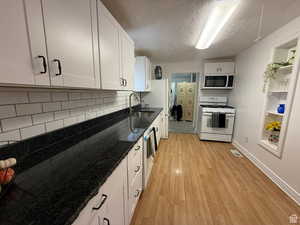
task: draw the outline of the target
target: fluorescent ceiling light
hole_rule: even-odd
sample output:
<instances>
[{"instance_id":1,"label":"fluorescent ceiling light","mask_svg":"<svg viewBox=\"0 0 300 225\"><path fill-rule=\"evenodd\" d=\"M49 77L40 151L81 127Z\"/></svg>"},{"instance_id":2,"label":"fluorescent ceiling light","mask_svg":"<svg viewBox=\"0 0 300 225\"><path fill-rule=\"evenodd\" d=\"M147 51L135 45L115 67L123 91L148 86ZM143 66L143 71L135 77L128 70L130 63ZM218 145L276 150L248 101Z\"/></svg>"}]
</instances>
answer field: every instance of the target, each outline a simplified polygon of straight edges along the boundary
<instances>
[{"instance_id":1,"label":"fluorescent ceiling light","mask_svg":"<svg viewBox=\"0 0 300 225\"><path fill-rule=\"evenodd\" d=\"M209 48L212 43L215 39L218 34L232 15L237 7L239 3L239 0L225 0L219 1L221 0L215 1L213 10L209 17L207 22L202 32L199 40L196 46L197 49L205 49Z\"/></svg>"}]
</instances>

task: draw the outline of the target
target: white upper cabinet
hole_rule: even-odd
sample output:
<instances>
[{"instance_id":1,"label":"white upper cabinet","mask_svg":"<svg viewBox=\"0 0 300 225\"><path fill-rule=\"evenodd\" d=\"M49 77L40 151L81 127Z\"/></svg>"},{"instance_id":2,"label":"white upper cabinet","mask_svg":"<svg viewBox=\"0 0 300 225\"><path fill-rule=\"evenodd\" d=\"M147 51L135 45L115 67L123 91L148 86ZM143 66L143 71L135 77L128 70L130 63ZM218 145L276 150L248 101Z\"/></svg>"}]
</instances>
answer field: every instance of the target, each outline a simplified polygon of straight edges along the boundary
<instances>
[{"instance_id":1,"label":"white upper cabinet","mask_svg":"<svg viewBox=\"0 0 300 225\"><path fill-rule=\"evenodd\" d=\"M101 1L98 1L99 31L100 54L101 82L101 89L120 90L133 90L134 47L134 43L131 39L115 19L105 7Z\"/></svg>"},{"instance_id":2,"label":"white upper cabinet","mask_svg":"<svg viewBox=\"0 0 300 225\"><path fill-rule=\"evenodd\" d=\"M103 89L120 90L123 83L120 76L120 61L121 59L120 55L119 36L119 27L117 22L110 13L104 6L101 1L97 1L98 3L99 29L98 27L99 33L100 62L101 74L101 88Z\"/></svg>"},{"instance_id":3,"label":"white upper cabinet","mask_svg":"<svg viewBox=\"0 0 300 225\"><path fill-rule=\"evenodd\" d=\"M94 44L97 42L92 34L98 30L95 30L98 18L93 18L93 14L92 12L96 7L96 3L91 0L43 0L43 6L48 55L50 71L51 85L56 86L72 87L97 88L97 73L94 67L94 55L96 48L94 50Z\"/></svg>"},{"instance_id":4,"label":"white upper cabinet","mask_svg":"<svg viewBox=\"0 0 300 225\"><path fill-rule=\"evenodd\" d=\"M1 32L0 51L0 85L13 86L45 86L79 88L89 88L117 90L133 90L134 56L134 43L123 29L99 0L11 0L9 1L1 1L0 6Z\"/></svg>"},{"instance_id":5,"label":"white upper cabinet","mask_svg":"<svg viewBox=\"0 0 300 225\"><path fill-rule=\"evenodd\" d=\"M151 74L152 70L151 67L151 63L149 59L145 56L138 56L135 61L134 76L134 87L135 91L143 92L147 92L151 91Z\"/></svg>"},{"instance_id":6,"label":"white upper cabinet","mask_svg":"<svg viewBox=\"0 0 300 225\"><path fill-rule=\"evenodd\" d=\"M134 54L134 43L130 38L125 32L122 28L119 33L119 38L121 49L120 47L121 63L121 78L123 81L122 89L125 90L133 90L134 70L134 65L135 61Z\"/></svg>"},{"instance_id":7,"label":"white upper cabinet","mask_svg":"<svg viewBox=\"0 0 300 225\"><path fill-rule=\"evenodd\" d=\"M89 0L14 0L10 1L2 1L0 6L1 28L2 32L0 44L1 49L0 72L1 72L0 83L12 86L21 85L28 85L33 86L38 85L66 87L95 88L100 87L99 76L99 65L94 62L98 59L97 55L98 51L97 38L97 19L96 2Z\"/></svg>"},{"instance_id":8,"label":"white upper cabinet","mask_svg":"<svg viewBox=\"0 0 300 225\"><path fill-rule=\"evenodd\" d=\"M216 63L205 63L204 68L204 73L207 74L234 74L235 72L235 63L233 62L218 62Z\"/></svg>"},{"instance_id":9,"label":"white upper cabinet","mask_svg":"<svg viewBox=\"0 0 300 225\"><path fill-rule=\"evenodd\" d=\"M1 1L0 10L0 21L1 19L0 27L1 31L0 48L1 49L0 54L1 59L0 62L0 84L13 86L18 85L49 85L50 83L48 74L46 49L44 36L41 7L36 7L37 5L35 0L28 0L24 1L16 0L11 0L9 1ZM31 37L31 33L32 32L27 32L26 17L24 9L25 7L24 3L25 1L27 10L33 14L28 15L28 24L37 35L36 39L29 39L28 33ZM32 24L33 19L38 23Z\"/></svg>"}]
</instances>

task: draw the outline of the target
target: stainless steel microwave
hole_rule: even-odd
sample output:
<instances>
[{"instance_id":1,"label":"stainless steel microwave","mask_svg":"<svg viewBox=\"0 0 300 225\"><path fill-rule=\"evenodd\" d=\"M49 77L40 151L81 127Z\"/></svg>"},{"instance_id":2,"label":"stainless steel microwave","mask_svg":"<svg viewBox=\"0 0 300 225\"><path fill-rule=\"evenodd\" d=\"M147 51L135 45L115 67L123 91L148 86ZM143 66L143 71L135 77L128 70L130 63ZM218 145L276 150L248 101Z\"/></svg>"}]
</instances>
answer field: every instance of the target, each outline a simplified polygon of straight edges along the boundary
<instances>
[{"instance_id":1,"label":"stainless steel microwave","mask_svg":"<svg viewBox=\"0 0 300 225\"><path fill-rule=\"evenodd\" d=\"M205 75L203 76L202 85L202 89L232 89L234 84L234 75Z\"/></svg>"}]
</instances>

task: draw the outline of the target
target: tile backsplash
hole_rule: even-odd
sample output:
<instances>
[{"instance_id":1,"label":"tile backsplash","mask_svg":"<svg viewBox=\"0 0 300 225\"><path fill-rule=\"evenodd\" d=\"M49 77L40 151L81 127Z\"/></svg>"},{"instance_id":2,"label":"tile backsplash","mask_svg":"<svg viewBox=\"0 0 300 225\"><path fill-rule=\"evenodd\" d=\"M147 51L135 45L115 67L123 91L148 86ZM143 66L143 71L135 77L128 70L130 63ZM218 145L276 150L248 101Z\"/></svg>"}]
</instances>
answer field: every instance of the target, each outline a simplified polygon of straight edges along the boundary
<instances>
[{"instance_id":1,"label":"tile backsplash","mask_svg":"<svg viewBox=\"0 0 300 225\"><path fill-rule=\"evenodd\" d=\"M6 88L0 88L0 145L25 139L41 134L65 127L91 119L107 114L124 109L130 106L128 97L131 91L109 91L69 90L44 89ZM138 100L134 99L134 105L138 104Z\"/></svg>"}]
</instances>

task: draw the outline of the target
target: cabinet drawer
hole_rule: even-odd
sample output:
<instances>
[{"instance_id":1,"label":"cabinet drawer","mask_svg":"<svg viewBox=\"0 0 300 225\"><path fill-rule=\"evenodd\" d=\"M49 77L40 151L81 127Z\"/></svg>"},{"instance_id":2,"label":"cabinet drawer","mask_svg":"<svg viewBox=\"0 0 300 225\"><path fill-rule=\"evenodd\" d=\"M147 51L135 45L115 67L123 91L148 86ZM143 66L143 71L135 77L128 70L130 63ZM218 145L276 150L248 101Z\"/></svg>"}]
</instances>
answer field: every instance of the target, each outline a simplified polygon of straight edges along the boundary
<instances>
[{"instance_id":1,"label":"cabinet drawer","mask_svg":"<svg viewBox=\"0 0 300 225\"><path fill-rule=\"evenodd\" d=\"M186 95L190 96L194 96L195 94L195 83L187 83L186 86Z\"/></svg>"},{"instance_id":2,"label":"cabinet drawer","mask_svg":"<svg viewBox=\"0 0 300 225\"><path fill-rule=\"evenodd\" d=\"M107 186L107 182L103 184L99 190L98 194L89 201L85 207L80 213L76 220L74 221L72 225L79 225L93 223L92 221L93 219L98 217L98 215L105 211L107 203L107 195L106 190L108 189Z\"/></svg>"},{"instance_id":3,"label":"cabinet drawer","mask_svg":"<svg viewBox=\"0 0 300 225\"><path fill-rule=\"evenodd\" d=\"M182 105L182 107L185 103L185 96L177 96L177 103L175 104L180 105Z\"/></svg>"},{"instance_id":4,"label":"cabinet drawer","mask_svg":"<svg viewBox=\"0 0 300 225\"><path fill-rule=\"evenodd\" d=\"M130 151L128 155L128 158L129 164L132 162L137 155L141 155L143 148L143 138L140 138L139 140Z\"/></svg>"},{"instance_id":5,"label":"cabinet drawer","mask_svg":"<svg viewBox=\"0 0 300 225\"><path fill-rule=\"evenodd\" d=\"M128 173L128 184L131 185L134 181L136 176L141 172L143 167L142 162L142 151L139 150L137 154L135 156L130 162L129 160ZM135 151L133 148L131 151Z\"/></svg>"},{"instance_id":6,"label":"cabinet drawer","mask_svg":"<svg viewBox=\"0 0 300 225\"><path fill-rule=\"evenodd\" d=\"M191 121L193 121L193 108L188 108L184 109L184 120Z\"/></svg>"},{"instance_id":7,"label":"cabinet drawer","mask_svg":"<svg viewBox=\"0 0 300 225\"><path fill-rule=\"evenodd\" d=\"M142 191L142 172L139 172L135 179L133 184L129 186L129 219L132 216Z\"/></svg>"},{"instance_id":8,"label":"cabinet drawer","mask_svg":"<svg viewBox=\"0 0 300 225\"><path fill-rule=\"evenodd\" d=\"M177 83L177 89L176 90L177 96L184 96L186 93L186 87L185 82L181 82L183 83Z\"/></svg>"},{"instance_id":9,"label":"cabinet drawer","mask_svg":"<svg viewBox=\"0 0 300 225\"><path fill-rule=\"evenodd\" d=\"M186 96L184 104L184 107L191 108L195 107L194 106L194 96Z\"/></svg>"}]
</instances>

